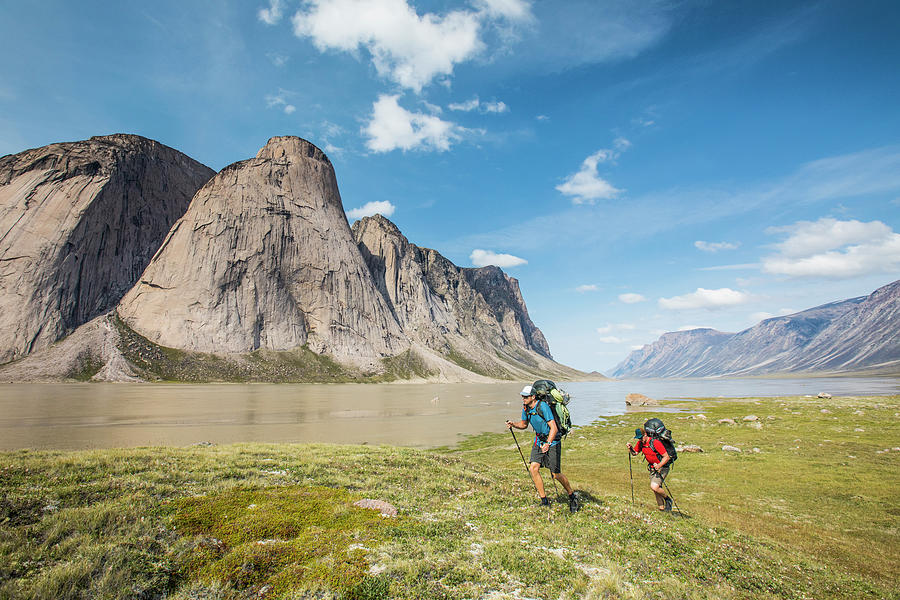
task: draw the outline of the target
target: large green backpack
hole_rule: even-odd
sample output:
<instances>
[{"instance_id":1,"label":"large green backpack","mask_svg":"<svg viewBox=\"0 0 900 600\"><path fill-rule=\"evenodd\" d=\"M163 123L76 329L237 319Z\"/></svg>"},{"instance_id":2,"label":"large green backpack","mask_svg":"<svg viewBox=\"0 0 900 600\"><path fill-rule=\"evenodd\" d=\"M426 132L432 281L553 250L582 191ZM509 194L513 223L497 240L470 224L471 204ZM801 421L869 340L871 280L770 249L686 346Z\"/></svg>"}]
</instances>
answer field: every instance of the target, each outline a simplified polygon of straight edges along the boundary
<instances>
[{"instance_id":1,"label":"large green backpack","mask_svg":"<svg viewBox=\"0 0 900 600\"><path fill-rule=\"evenodd\" d=\"M532 385L532 390L537 400L546 402L550 407L559 432L559 436L565 436L572 428L571 416L567 406L571 398L569 394L562 390L558 389L555 383L549 380L537 380Z\"/></svg>"}]
</instances>

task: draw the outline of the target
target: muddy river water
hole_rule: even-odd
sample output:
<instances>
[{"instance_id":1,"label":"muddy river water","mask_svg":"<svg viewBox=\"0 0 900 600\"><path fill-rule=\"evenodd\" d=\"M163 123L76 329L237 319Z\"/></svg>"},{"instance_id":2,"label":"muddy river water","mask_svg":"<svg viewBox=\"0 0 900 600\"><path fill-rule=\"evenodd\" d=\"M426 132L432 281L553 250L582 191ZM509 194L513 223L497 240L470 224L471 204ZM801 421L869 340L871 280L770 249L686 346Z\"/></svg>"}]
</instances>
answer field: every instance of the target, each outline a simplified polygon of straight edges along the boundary
<instances>
[{"instance_id":1,"label":"muddy river water","mask_svg":"<svg viewBox=\"0 0 900 600\"><path fill-rule=\"evenodd\" d=\"M171 385L167 384L0 384L0 450L34 449L77 449L166 445L183 446L204 442L219 444L242 442L322 442L382 444L429 447L455 444L465 436L489 431L504 432L504 420L521 416L520 390L526 382L485 384L330 384ZM900 395L900 378L757 379L714 379L646 380L559 383L574 396L570 408L575 425L625 413L624 397L633 391L658 399L709 397L759 397L789 395L814 395L823 390L834 395Z\"/></svg>"}]
</instances>

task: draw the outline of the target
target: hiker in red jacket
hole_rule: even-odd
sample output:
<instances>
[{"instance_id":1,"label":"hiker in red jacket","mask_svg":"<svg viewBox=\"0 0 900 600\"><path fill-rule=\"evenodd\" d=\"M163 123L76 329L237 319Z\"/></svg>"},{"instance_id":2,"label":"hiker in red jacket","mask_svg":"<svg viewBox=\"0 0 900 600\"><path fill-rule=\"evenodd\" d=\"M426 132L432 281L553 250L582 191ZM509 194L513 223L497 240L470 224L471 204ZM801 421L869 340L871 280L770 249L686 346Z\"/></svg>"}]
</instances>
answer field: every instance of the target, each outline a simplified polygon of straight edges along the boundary
<instances>
[{"instance_id":1,"label":"hiker in red jacket","mask_svg":"<svg viewBox=\"0 0 900 600\"><path fill-rule=\"evenodd\" d=\"M638 440L634 447L630 441L627 446L631 456L639 452L643 454L648 463L648 469L650 477L650 487L655 495L659 510L670 512L673 504L671 499L663 488L663 483L669 471L670 457L661 441L653 438L643 429L639 428L635 430L634 439Z\"/></svg>"}]
</instances>

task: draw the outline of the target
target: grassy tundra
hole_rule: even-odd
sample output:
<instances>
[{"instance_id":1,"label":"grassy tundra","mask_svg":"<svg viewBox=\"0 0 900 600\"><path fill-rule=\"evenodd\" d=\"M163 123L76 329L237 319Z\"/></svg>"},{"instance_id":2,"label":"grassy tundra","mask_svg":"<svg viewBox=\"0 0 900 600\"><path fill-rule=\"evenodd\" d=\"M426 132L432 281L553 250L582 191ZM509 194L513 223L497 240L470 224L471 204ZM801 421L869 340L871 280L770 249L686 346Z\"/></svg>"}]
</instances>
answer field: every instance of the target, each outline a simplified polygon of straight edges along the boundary
<instances>
[{"instance_id":1,"label":"grassy tundra","mask_svg":"<svg viewBox=\"0 0 900 600\"><path fill-rule=\"evenodd\" d=\"M428 451L392 447L251 444L219 447L151 448L72 452L14 452L0 454L0 598L161 598L186 599L289 598L520 598L686 598L900 598L896 574L900 568L900 483L900 398L789 398L674 404L695 412L662 415L680 443L701 445L704 454L682 453L667 482L686 518L657 512L642 462L633 460L635 506L631 500L626 443L648 414L631 414L574 430L566 442L562 466L584 501L583 511L570 516L563 501L541 510L509 432L481 435L453 448ZM351 504L361 498L385 499L401 511L390 519ZM721 451L723 443L741 448L741 454Z\"/></svg>"}]
</instances>

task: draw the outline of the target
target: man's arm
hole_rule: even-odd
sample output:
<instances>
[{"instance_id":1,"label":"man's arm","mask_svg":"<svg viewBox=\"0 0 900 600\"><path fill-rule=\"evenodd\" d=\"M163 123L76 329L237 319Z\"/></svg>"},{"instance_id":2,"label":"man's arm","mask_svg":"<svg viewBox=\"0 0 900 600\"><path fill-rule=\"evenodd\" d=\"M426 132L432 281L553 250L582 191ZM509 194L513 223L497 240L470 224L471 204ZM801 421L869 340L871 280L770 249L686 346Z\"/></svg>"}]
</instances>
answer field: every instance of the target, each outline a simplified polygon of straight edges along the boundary
<instances>
[{"instance_id":1,"label":"man's arm","mask_svg":"<svg viewBox=\"0 0 900 600\"><path fill-rule=\"evenodd\" d=\"M508 428L525 429L528 425L526 421L522 420L515 422L508 420L507 419L506 424Z\"/></svg>"}]
</instances>

